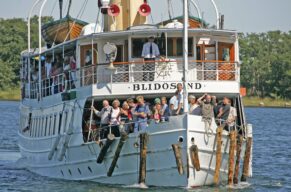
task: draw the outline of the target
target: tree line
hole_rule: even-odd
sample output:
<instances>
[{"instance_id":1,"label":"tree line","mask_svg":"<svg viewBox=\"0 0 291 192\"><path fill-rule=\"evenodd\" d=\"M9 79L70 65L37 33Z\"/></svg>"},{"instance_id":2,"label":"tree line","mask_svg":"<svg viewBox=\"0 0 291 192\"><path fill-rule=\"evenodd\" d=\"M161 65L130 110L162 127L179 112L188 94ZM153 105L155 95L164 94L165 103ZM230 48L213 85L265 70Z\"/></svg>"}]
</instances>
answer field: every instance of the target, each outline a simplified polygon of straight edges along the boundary
<instances>
[{"instance_id":1,"label":"tree line","mask_svg":"<svg viewBox=\"0 0 291 192\"><path fill-rule=\"evenodd\" d=\"M291 31L287 32L275 31L268 31L270 32L260 33L240 34L240 50L241 70L241 82L242 86L246 87L248 91L248 95L263 97L282 98L291 98ZM20 57L20 53L27 48L27 22L23 19L16 18L12 19L0 19L0 90L19 86ZM38 19L35 15L31 20L31 47L38 47ZM43 17L43 23L54 20L52 17Z\"/></svg>"}]
</instances>

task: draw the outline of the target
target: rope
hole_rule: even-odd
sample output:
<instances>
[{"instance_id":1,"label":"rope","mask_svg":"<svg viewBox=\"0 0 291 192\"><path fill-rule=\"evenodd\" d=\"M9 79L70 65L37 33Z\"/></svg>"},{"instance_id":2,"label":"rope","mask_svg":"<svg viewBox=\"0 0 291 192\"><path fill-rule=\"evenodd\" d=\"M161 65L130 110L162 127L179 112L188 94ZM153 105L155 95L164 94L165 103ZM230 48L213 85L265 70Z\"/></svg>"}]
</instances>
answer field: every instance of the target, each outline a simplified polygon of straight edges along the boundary
<instances>
[{"instance_id":1,"label":"rope","mask_svg":"<svg viewBox=\"0 0 291 192\"><path fill-rule=\"evenodd\" d=\"M86 0L83 4L77 16L74 20L74 21L71 27L70 28L69 32L67 33L66 37L63 42L65 42L69 36L69 35L71 32L75 24L77 19L82 17L83 14L87 5L88 1L89 0Z\"/></svg>"},{"instance_id":2,"label":"rope","mask_svg":"<svg viewBox=\"0 0 291 192\"><path fill-rule=\"evenodd\" d=\"M52 14L56 6L58 0L55 0L55 4L54 2L53 7L51 11L50 16L52 16Z\"/></svg>"}]
</instances>

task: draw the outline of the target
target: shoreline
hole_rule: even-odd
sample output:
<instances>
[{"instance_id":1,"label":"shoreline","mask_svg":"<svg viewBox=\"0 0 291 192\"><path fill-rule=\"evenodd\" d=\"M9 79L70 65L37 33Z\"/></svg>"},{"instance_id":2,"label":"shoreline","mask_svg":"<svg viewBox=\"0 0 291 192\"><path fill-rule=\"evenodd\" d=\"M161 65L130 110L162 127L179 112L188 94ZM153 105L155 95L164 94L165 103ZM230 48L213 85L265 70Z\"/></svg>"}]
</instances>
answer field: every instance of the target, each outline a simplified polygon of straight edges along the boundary
<instances>
[{"instance_id":1,"label":"shoreline","mask_svg":"<svg viewBox=\"0 0 291 192\"><path fill-rule=\"evenodd\" d=\"M291 100L277 99L267 98L262 98L246 96L242 98L244 107L259 108L291 108ZM20 89L18 88L12 88L0 92L0 101L20 101L20 95L21 97Z\"/></svg>"}]
</instances>

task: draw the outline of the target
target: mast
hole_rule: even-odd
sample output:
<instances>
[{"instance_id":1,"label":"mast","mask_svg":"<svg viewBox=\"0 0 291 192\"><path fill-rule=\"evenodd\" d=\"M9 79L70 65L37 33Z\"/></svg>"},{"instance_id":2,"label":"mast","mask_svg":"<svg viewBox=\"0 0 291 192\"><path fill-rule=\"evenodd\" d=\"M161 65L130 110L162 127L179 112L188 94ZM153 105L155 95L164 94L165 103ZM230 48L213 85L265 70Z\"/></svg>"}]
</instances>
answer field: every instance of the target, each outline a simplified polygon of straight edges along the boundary
<instances>
[{"instance_id":1,"label":"mast","mask_svg":"<svg viewBox=\"0 0 291 192\"><path fill-rule=\"evenodd\" d=\"M184 94L183 100L184 98L183 104L184 112L187 113L188 111L188 95L187 88L188 80L187 76L188 70L188 19L188 0L184 0L183 8L184 16L183 35L183 50L184 48L183 55L183 96Z\"/></svg>"},{"instance_id":2,"label":"mast","mask_svg":"<svg viewBox=\"0 0 291 192\"><path fill-rule=\"evenodd\" d=\"M60 12L60 19L62 19L62 10L63 4L63 0L59 0L59 4Z\"/></svg>"}]
</instances>

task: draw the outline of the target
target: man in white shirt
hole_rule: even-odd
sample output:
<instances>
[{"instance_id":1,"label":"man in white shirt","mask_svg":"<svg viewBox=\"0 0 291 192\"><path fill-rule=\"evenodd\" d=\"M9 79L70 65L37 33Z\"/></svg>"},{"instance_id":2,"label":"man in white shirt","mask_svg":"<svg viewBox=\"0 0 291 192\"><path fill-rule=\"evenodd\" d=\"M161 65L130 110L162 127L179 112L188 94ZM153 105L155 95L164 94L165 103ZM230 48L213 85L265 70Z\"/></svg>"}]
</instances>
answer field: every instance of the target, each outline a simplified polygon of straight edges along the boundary
<instances>
[{"instance_id":1,"label":"man in white shirt","mask_svg":"<svg viewBox=\"0 0 291 192\"><path fill-rule=\"evenodd\" d=\"M52 65L51 58L52 57L48 56L47 55L45 64L46 74L46 78L50 78L52 69Z\"/></svg>"},{"instance_id":2,"label":"man in white shirt","mask_svg":"<svg viewBox=\"0 0 291 192\"><path fill-rule=\"evenodd\" d=\"M143 71L147 71L143 73L143 80L146 81L154 81L155 67L155 58L159 57L160 55L159 49L156 43L154 43L154 36L150 36L148 39L148 42L143 45L142 55L141 55L144 59L145 63L146 62L143 67Z\"/></svg>"}]
</instances>

